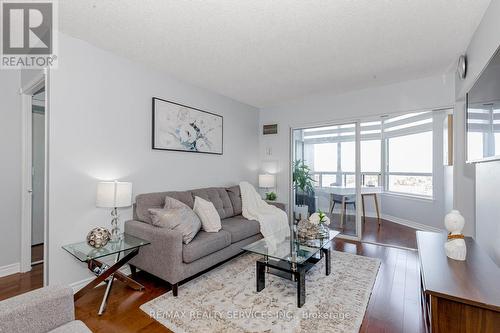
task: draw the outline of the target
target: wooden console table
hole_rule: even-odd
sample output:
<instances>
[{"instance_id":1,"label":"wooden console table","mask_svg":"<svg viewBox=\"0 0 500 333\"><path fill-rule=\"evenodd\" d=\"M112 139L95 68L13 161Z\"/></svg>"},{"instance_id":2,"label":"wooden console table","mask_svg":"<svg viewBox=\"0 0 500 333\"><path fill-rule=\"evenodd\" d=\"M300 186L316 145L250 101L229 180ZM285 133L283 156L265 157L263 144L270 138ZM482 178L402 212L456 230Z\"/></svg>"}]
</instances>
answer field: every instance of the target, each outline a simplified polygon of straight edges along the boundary
<instances>
[{"instance_id":1,"label":"wooden console table","mask_svg":"<svg viewBox=\"0 0 500 333\"><path fill-rule=\"evenodd\" d=\"M422 308L428 331L433 333L446 332L476 333L483 332L500 332L500 269L472 238L466 236L467 252L466 261L457 261L448 258L445 253L444 246L446 239L446 233L440 233L417 231L417 239L420 262L420 271L422 295L421 294Z\"/></svg>"}]
</instances>

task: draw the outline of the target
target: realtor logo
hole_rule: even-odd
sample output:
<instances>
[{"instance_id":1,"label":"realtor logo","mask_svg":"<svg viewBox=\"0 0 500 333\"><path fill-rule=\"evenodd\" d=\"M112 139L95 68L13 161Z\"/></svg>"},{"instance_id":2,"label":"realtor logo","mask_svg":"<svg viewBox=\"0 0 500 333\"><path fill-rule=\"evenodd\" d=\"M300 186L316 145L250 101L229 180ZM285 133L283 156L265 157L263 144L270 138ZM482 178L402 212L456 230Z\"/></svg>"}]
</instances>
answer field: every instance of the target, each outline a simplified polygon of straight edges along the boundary
<instances>
[{"instance_id":1,"label":"realtor logo","mask_svg":"<svg viewBox=\"0 0 500 333\"><path fill-rule=\"evenodd\" d=\"M42 1L27 1L1 0L2 36L2 44L1 48L2 54L1 68L39 68L54 67L54 63L57 58L54 54L55 31L54 26L56 22L55 17L55 2L50 0Z\"/></svg>"}]
</instances>

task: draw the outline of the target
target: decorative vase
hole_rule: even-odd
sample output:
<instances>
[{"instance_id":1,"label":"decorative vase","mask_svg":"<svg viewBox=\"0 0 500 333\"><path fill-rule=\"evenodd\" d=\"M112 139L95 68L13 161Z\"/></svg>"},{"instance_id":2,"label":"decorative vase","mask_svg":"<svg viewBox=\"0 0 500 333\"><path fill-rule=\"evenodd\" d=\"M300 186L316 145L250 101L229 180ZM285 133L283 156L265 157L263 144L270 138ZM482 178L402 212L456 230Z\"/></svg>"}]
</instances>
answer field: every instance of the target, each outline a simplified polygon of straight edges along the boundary
<instances>
[{"instance_id":1,"label":"decorative vase","mask_svg":"<svg viewBox=\"0 0 500 333\"><path fill-rule=\"evenodd\" d=\"M445 245L445 251L447 256L452 259L457 260L464 261L466 257L466 246L463 234L461 233L463 229L465 222L464 218L458 210L453 210L445 216L444 224L449 233Z\"/></svg>"},{"instance_id":2,"label":"decorative vase","mask_svg":"<svg viewBox=\"0 0 500 333\"><path fill-rule=\"evenodd\" d=\"M328 237L329 235L329 228L326 224L322 223L320 223L318 227L318 229L319 233L318 233L320 237Z\"/></svg>"},{"instance_id":3,"label":"decorative vase","mask_svg":"<svg viewBox=\"0 0 500 333\"><path fill-rule=\"evenodd\" d=\"M103 227L96 227L89 232L87 236L87 244L95 248L100 248L104 246L108 243L111 238L111 234L108 229L107 229Z\"/></svg>"}]
</instances>

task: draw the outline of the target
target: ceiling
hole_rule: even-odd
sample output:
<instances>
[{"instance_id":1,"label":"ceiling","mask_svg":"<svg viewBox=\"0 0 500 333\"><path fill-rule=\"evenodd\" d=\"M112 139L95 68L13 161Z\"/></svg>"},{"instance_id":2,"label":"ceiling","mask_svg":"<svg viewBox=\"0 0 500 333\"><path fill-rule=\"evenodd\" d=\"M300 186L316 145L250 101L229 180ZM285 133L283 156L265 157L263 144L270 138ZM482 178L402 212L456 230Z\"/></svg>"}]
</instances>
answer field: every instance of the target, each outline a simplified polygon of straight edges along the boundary
<instances>
[{"instance_id":1,"label":"ceiling","mask_svg":"<svg viewBox=\"0 0 500 333\"><path fill-rule=\"evenodd\" d=\"M60 28L63 32L134 60L145 63L176 78L257 107L264 107L317 92L328 91L334 93L440 74L450 71L459 54L465 50L490 1L486 0L338 0L332 1L274 0L76 0L59 1Z\"/></svg>"}]
</instances>

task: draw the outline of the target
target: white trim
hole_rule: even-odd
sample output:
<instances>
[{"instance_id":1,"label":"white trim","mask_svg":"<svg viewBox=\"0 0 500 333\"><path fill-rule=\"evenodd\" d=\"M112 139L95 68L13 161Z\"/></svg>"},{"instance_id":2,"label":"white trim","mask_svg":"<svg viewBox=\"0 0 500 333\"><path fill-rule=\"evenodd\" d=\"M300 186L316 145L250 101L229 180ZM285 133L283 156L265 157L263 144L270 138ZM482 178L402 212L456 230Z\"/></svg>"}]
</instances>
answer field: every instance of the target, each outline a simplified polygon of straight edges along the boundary
<instances>
[{"instance_id":1,"label":"white trim","mask_svg":"<svg viewBox=\"0 0 500 333\"><path fill-rule=\"evenodd\" d=\"M49 286L49 183L49 172L50 168L49 157L50 151L49 136L50 132L51 102L50 70L51 69L45 67L44 71L45 83L45 169L44 204L44 242L44 265L43 276L44 286Z\"/></svg>"},{"instance_id":2,"label":"white trim","mask_svg":"<svg viewBox=\"0 0 500 333\"><path fill-rule=\"evenodd\" d=\"M430 196L421 196L417 195L391 191L385 191L380 193L380 195L385 196L410 200L414 200L428 202L433 202L437 200L434 197Z\"/></svg>"},{"instance_id":3,"label":"white trim","mask_svg":"<svg viewBox=\"0 0 500 333\"><path fill-rule=\"evenodd\" d=\"M390 247L404 250L418 252L418 250L414 248L412 248L396 245L392 244L388 244L376 242L364 240L361 240L362 243L367 244L379 246Z\"/></svg>"},{"instance_id":4,"label":"white trim","mask_svg":"<svg viewBox=\"0 0 500 333\"><path fill-rule=\"evenodd\" d=\"M427 225L413 221L408 220L400 218L385 214L381 214L381 219L391 222L409 227L414 229L423 231L440 232L444 232L444 229L442 229ZM377 218L377 216L375 212L368 212L367 211L366 216L372 218ZM382 228L383 226L383 221L382 223ZM365 222L368 223L370 222Z\"/></svg>"},{"instance_id":5,"label":"white trim","mask_svg":"<svg viewBox=\"0 0 500 333\"><path fill-rule=\"evenodd\" d=\"M427 225L413 221L381 213L380 218L391 222L409 227L414 229L423 231L442 232L445 230L441 229L431 226ZM376 212L372 211L366 211L366 217L373 218L377 218ZM340 209L336 208L333 212L335 214L340 214ZM351 209L347 209L346 212L355 212ZM362 214L360 214L361 218L362 220ZM383 221L382 224L383 227ZM365 222L368 223L370 222ZM341 235L337 236L338 237Z\"/></svg>"},{"instance_id":6,"label":"white trim","mask_svg":"<svg viewBox=\"0 0 500 333\"><path fill-rule=\"evenodd\" d=\"M69 284L75 294L77 292L84 287L96 277L92 276ZM130 268L127 264L127 266L119 270L119 271L127 276L131 274ZM104 284L104 282L103 282L97 286L96 287L100 286Z\"/></svg>"},{"instance_id":7,"label":"white trim","mask_svg":"<svg viewBox=\"0 0 500 333\"><path fill-rule=\"evenodd\" d=\"M7 265L0 267L0 277L2 277L18 273L20 272L20 263L16 263L8 265Z\"/></svg>"},{"instance_id":8,"label":"white trim","mask_svg":"<svg viewBox=\"0 0 500 333\"><path fill-rule=\"evenodd\" d=\"M360 121L356 121L355 124L355 182L356 202L361 202L362 198L361 191L361 130ZM360 241L362 237L362 216L361 205L356 205L356 236Z\"/></svg>"}]
</instances>

